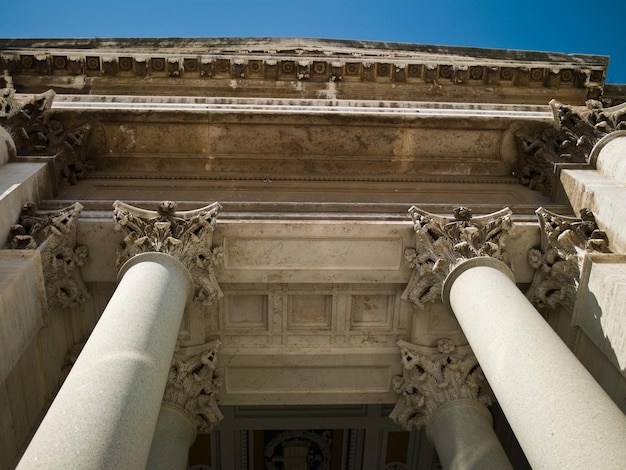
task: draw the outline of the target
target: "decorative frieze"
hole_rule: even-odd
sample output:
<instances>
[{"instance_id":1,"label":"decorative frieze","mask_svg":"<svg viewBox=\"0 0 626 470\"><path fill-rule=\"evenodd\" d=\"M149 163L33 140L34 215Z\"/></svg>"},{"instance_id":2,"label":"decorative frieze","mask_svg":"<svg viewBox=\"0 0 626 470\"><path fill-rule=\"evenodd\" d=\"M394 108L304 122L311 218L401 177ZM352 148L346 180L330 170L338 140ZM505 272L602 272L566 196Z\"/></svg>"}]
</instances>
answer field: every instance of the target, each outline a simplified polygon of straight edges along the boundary
<instances>
[{"instance_id":1,"label":"decorative frieze","mask_svg":"<svg viewBox=\"0 0 626 470\"><path fill-rule=\"evenodd\" d=\"M392 56L374 53L368 54L360 49L357 54L340 52L335 49L334 54L312 50L301 49L294 54L293 49L230 53L223 51L213 54L160 54L155 56L145 51L119 54L103 53L93 53L86 55L74 51L69 55L53 54L44 51L33 56L32 51L22 51L3 55L2 66L13 74L57 74L75 75L143 76L204 78L298 80L325 81L329 80L411 82L465 85L592 88L602 86L605 76L603 66L591 69L573 64L564 64L560 69L546 62L529 67L532 62L521 61L517 64L508 60L491 60L487 63L469 61L466 54L460 62L458 56L448 56L428 57L424 54Z\"/></svg>"},{"instance_id":2,"label":"decorative frieze","mask_svg":"<svg viewBox=\"0 0 626 470\"><path fill-rule=\"evenodd\" d=\"M220 247L212 248L213 232L221 206L216 203L191 211L176 212L176 204L171 201L165 201L159 204L157 211L146 210L132 206L117 200L114 204L114 220L116 229L123 231L126 235L118 250L117 266L121 267L131 257L144 252L161 252L175 257L185 265L194 279L194 299L209 305L223 296L215 276L214 267L222 260L223 252Z\"/></svg>"},{"instance_id":3,"label":"decorative frieze","mask_svg":"<svg viewBox=\"0 0 626 470\"><path fill-rule=\"evenodd\" d=\"M470 258L486 256L507 262L504 253L504 238L512 226L510 209L506 208L494 213L474 218L471 210L465 206L455 209L453 218L443 217L429 213L414 206L408 210L412 217L416 236L415 249L406 249L405 254L405 262L413 271L402 298L409 300L418 307L423 309L428 302L440 302L442 285L449 272L459 263Z\"/></svg>"},{"instance_id":4,"label":"decorative frieze","mask_svg":"<svg viewBox=\"0 0 626 470\"><path fill-rule=\"evenodd\" d=\"M88 296L87 290L82 280L79 269L86 261L88 255L87 246L76 246L76 229L79 215L83 207L79 202L56 212L42 213L36 211L35 203L27 202L23 206L18 223L11 227L10 236L10 248L15 249L36 249L40 250L46 288L47 301L50 308L57 304L63 307L72 306L83 302Z\"/></svg>"},{"instance_id":5,"label":"decorative frieze","mask_svg":"<svg viewBox=\"0 0 626 470\"><path fill-rule=\"evenodd\" d=\"M609 252L607 235L597 227L593 213L587 209L582 210L579 218L569 217L556 214L541 207L535 211L538 217L541 231L541 247L530 249L528 256L528 262L535 270L533 281L527 295L530 301L538 308L542 309L548 307L552 308L563 307L572 312L580 279L580 272L585 252Z\"/></svg>"},{"instance_id":6,"label":"decorative frieze","mask_svg":"<svg viewBox=\"0 0 626 470\"><path fill-rule=\"evenodd\" d=\"M85 155L86 143L92 129L92 125L87 123L71 129L66 130L61 122L51 118L51 108L55 95L53 89L39 95L24 95L16 96L10 78L4 77L8 82L8 86L0 91L0 122L9 132L15 143L18 156L48 156L55 157L55 164L57 180L61 185L75 185L79 179L84 178L89 170Z\"/></svg>"},{"instance_id":7,"label":"decorative frieze","mask_svg":"<svg viewBox=\"0 0 626 470\"><path fill-rule=\"evenodd\" d=\"M175 404L186 410L193 418L199 433L209 433L223 418L216 401L216 394L222 386L224 380L216 374L217 352L220 342L215 341L202 346L189 348L183 351L179 349L174 354L166 388L163 397L164 402Z\"/></svg>"},{"instance_id":8,"label":"decorative frieze","mask_svg":"<svg viewBox=\"0 0 626 470\"><path fill-rule=\"evenodd\" d=\"M390 415L391 419L408 430L426 426L430 415L441 406L452 401L464 399L474 400L486 406L491 404L491 398L486 389L486 380L475 357L469 347L457 348L450 339L444 338L439 340L436 348L421 347L404 341L398 342L402 356L403 375L394 377L393 388L400 396L397 403Z\"/></svg>"}]
</instances>

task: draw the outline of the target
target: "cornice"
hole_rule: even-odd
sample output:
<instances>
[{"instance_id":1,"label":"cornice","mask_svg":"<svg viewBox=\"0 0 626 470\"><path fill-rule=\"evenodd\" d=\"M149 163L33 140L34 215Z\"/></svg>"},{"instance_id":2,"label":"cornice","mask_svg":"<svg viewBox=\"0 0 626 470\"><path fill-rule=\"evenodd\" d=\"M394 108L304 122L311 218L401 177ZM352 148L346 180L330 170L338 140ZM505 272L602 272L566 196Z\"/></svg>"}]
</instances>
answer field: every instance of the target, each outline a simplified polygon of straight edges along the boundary
<instances>
[{"instance_id":1,"label":"cornice","mask_svg":"<svg viewBox=\"0 0 626 470\"><path fill-rule=\"evenodd\" d=\"M131 77L216 78L261 80L360 81L364 82L415 83L525 87L543 87L600 88L605 82L608 57L599 56L437 46L359 41L346 41L293 38L256 38L252 39L216 38L212 39L124 39L62 40L58 39L24 40L0 40L1 66L11 74L108 76Z\"/></svg>"}]
</instances>

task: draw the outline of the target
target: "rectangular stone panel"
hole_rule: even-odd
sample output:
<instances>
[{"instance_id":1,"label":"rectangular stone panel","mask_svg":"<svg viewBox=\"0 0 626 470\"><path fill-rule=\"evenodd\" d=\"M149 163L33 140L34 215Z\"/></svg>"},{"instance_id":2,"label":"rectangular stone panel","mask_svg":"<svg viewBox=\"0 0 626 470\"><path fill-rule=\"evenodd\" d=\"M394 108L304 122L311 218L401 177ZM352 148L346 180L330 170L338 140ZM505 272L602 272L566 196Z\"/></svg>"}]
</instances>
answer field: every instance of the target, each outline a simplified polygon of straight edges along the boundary
<instances>
[{"instance_id":1,"label":"rectangular stone panel","mask_svg":"<svg viewBox=\"0 0 626 470\"><path fill-rule=\"evenodd\" d=\"M392 403L398 398L391 386L391 377L400 374L400 356L396 347L373 347L365 349L354 347L337 347L324 349L300 347L296 349L286 348L266 348L262 349L224 348L220 351L220 372L224 378L224 386L217 397L221 404L255 405L266 404L299 404Z\"/></svg>"},{"instance_id":2,"label":"rectangular stone panel","mask_svg":"<svg viewBox=\"0 0 626 470\"><path fill-rule=\"evenodd\" d=\"M350 318L350 329L367 329L371 328L382 329L391 329L393 325L394 311L395 305L394 296L381 294L370 294L366 295L352 295Z\"/></svg>"},{"instance_id":3,"label":"rectangular stone panel","mask_svg":"<svg viewBox=\"0 0 626 470\"><path fill-rule=\"evenodd\" d=\"M268 322L267 295L231 292L226 295L223 302L224 308L224 323L226 329L260 329L267 330L268 326Z\"/></svg>"},{"instance_id":4,"label":"rectangular stone panel","mask_svg":"<svg viewBox=\"0 0 626 470\"><path fill-rule=\"evenodd\" d=\"M224 268L230 270L257 270L280 269L320 270L386 270L399 270L402 245L402 239L375 239L319 237L295 238L279 238L227 237L225 241Z\"/></svg>"},{"instance_id":5,"label":"rectangular stone panel","mask_svg":"<svg viewBox=\"0 0 626 470\"><path fill-rule=\"evenodd\" d=\"M331 328L332 312L332 296L328 295L314 294L289 295L287 319L287 327L289 330L308 329L325 330Z\"/></svg>"}]
</instances>

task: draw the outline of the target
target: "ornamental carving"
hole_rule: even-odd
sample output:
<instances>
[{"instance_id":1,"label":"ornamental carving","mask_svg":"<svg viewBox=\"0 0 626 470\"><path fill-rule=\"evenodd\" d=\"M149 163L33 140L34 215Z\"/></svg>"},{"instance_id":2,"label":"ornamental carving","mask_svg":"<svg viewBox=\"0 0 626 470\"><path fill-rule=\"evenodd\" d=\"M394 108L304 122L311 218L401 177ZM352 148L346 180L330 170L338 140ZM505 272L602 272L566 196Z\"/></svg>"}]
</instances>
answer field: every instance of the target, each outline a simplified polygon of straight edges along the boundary
<instances>
[{"instance_id":1,"label":"ornamental carving","mask_svg":"<svg viewBox=\"0 0 626 470\"><path fill-rule=\"evenodd\" d=\"M151 211L131 206L117 200L114 204L114 216L115 228L124 232L126 236L118 249L117 267L121 267L126 261L138 254L146 252L156 252L165 253L175 257L185 265L194 279L194 299L207 304L213 303L223 296L214 273L214 268L223 258L223 249L212 247L213 232L221 206L216 203L194 210L176 212L176 204L171 201L165 201L159 204L157 211Z\"/></svg>"},{"instance_id":2,"label":"ornamental carving","mask_svg":"<svg viewBox=\"0 0 626 470\"><path fill-rule=\"evenodd\" d=\"M394 377L393 388L400 396L390 416L392 420L408 430L426 426L430 415L441 406L449 402L462 399L472 399L486 406L491 405L491 396L485 391L486 380L475 357L469 348L457 349L451 339L439 339L437 348L422 347L402 341L398 342L402 355L403 375Z\"/></svg>"},{"instance_id":3,"label":"ornamental carving","mask_svg":"<svg viewBox=\"0 0 626 470\"><path fill-rule=\"evenodd\" d=\"M87 247L82 245L76 246L76 229L79 215L83 207L80 202L56 212L41 213L36 211L35 203L28 202L23 205L20 215L19 222L11 227L9 238L11 249L36 249L40 251L46 288L47 303L50 309L57 304L63 307L73 306L81 303L89 296L78 268L84 265L88 255Z\"/></svg>"},{"instance_id":4,"label":"ornamental carving","mask_svg":"<svg viewBox=\"0 0 626 470\"><path fill-rule=\"evenodd\" d=\"M216 394L221 388L224 380L216 374L217 352L220 342L215 341L202 346L187 348L183 350L177 350L174 354L163 399L163 401L177 405L185 409L193 418L199 433L209 433L223 418L216 401Z\"/></svg>"},{"instance_id":5,"label":"ornamental carving","mask_svg":"<svg viewBox=\"0 0 626 470\"><path fill-rule=\"evenodd\" d=\"M580 218L562 216L551 212L541 207L536 211L539 221L541 232L541 247L530 249L528 256L528 262L535 270L533 281L527 295L530 301L537 307L541 309L548 307L552 308L563 307L572 312L580 278L580 270L585 252L609 252L607 235L597 227L593 213L587 209L581 209Z\"/></svg>"},{"instance_id":6,"label":"ornamental carving","mask_svg":"<svg viewBox=\"0 0 626 470\"><path fill-rule=\"evenodd\" d=\"M413 271L402 298L409 300L418 307L424 309L427 302L440 302L442 285L449 272L459 263L470 258L486 256L507 262L503 252L504 238L512 226L510 209L506 208L495 213L473 218L471 209L464 207L455 208L453 218L437 216L413 206L408 210L412 217L416 236L416 248L405 250L405 262Z\"/></svg>"},{"instance_id":7,"label":"ornamental carving","mask_svg":"<svg viewBox=\"0 0 626 470\"><path fill-rule=\"evenodd\" d=\"M51 118L51 108L55 95L53 89L39 95L30 95L17 97L9 79L7 88L0 90L0 123L7 128L15 144L19 156L54 156L58 183L66 185L75 185L79 179L85 177L89 170L85 155L86 142L92 130L92 125L85 124L78 127L66 130L60 121Z\"/></svg>"},{"instance_id":8,"label":"ornamental carving","mask_svg":"<svg viewBox=\"0 0 626 470\"><path fill-rule=\"evenodd\" d=\"M551 194L555 173L555 165L562 163L573 163L588 164L591 151L597 142L603 137L615 131L626 129L626 104L619 105L611 108L603 108L603 104L596 100L590 100L586 102L586 106L569 107L552 99L550 105L554 120L554 126L543 129L538 135L529 135L521 131L516 133L523 156L514 172L522 184L527 185L531 189L541 190L546 196Z\"/></svg>"}]
</instances>

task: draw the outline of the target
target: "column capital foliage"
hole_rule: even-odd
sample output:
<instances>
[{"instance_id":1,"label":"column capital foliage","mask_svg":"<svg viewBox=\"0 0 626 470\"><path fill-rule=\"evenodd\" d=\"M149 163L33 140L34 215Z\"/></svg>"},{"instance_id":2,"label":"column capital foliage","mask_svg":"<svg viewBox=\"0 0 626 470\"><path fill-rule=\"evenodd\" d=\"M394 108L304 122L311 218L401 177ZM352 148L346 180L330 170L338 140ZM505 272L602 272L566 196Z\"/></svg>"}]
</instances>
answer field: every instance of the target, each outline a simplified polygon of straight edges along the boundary
<instances>
[{"instance_id":1,"label":"column capital foliage","mask_svg":"<svg viewBox=\"0 0 626 470\"><path fill-rule=\"evenodd\" d=\"M414 206L409 209L413 222L416 238L415 248L405 249L405 262L413 271L402 298L409 300L418 307L424 309L427 302L440 302L442 285L446 277L455 266L466 259L485 256L495 258L508 264L504 252L504 238L512 226L510 209L506 208L494 213L473 218L471 209L464 207L459 207L454 210L454 217L443 217L429 213Z\"/></svg>"},{"instance_id":2,"label":"column capital foliage","mask_svg":"<svg viewBox=\"0 0 626 470\"><path fill-rule=\"evenodd\" d=\"M204 345L177 350L174 354L166 388L164 394L163 401L177 405L186 410L193 418L199 433L209 433L223 418L216 401L216 393L222 388L223 380L216 374L217 358L217 350L221 344L218 340Z\"/></svg>"},{"instance_id":3,"label":"column capital foliage","mask_svg":"<svg viewBox=\"0 0 626 470\"><path fill-rule=\"evenodd\" d=\"M539 309L563 307L571 312L574 306L576 294L580 279L580 271L585 253L592 252L610 253L608 238L605 232L600 230L591 211L587 209L581 209L580 218L559 215L540 207L536 212L539 221L541 233L541 247L531 249L528 254L528 262L535 270L533 281L527 295L530 301Z\"/></svg>"},{"instance_id":4,"label":"column capital foliage","mask_svg":"<svg viewBox=\"0 0 626 470\"><path fill-rule=\"evenodd\" d=\"M152 252L166 253L176 258L186 266L194 280L194 299L209 304L214 302L223 296L215 276L214 267L222 260L223 252L220 247L212 248L213 233L219 211L221 207L217 202L195 210L177 212L175 202L165 201L159 204L157 211L146 210L129 205L118 200L114 204L114 216L115 228L124 232L125 236L118 250L117 266L120 267L128 260L139 253Z\"/></svg>"},{"instance_id":5,"label":"column capital foliage","mask_svg":"<svg viewBox=\"0 0 626 470\"><path fill-rule=\"evenodd\" d=\"M398 342L402 356L403 375L394 377L393 388L400 396L389 418L410 431L413 427L420 428L427 425L430 415L441 406L452 401L464 399L474 400L486 406L491 405L491 397L485 390L486 380L475 357L469 347L457 348L450 339L444 338L439 340L436 348L422 347L403 341Z\"/></svg>"},{"instance_id":6,"label":"column capital foliage","mask_svg":"<svg viewBox=\"0 0 626 470\"><path fill-rule=\"evenodd\" d=\"M0 124L7 129L15 144L18 156L50 156L55 158L56 177L59 184L64 185L74 185L90 171L85 154L86 143L91 133L93 126L88 123L67 130L60 121L52 118L51 107L56 94L52 89L38 95L17 95L9 79L7 88L0 89Z\"/></svg>"},{"instance_id":7,"label":"column capital foliage","mask_svg":"<svg viewBox=\"0 0 626 470\"><path fill-rule=\"evenodd\" d=\"M65 307L81 304L89 295L78 269L85 264L88 254L87 246L76 245L76 231L79 215L83 207L79 202L58 211L50 212L37 212L34 202L28 202L23 205L18 223L11 226L9 238L11 249L36 249L40 251L46 288L47 301L49 308L58 305Z\"/></svg>"},{"instance_id":8,"label":"column capital foliage","mask_svg":"<svg viewBox=\"0 0 626 470\"><path fill-rule=\"evenodd\" d=\"M553 115L553 125L530 133L519 130L516 135L521 146L522 157L514 172L519 178L521 183L551 196L555 173L555 165L565 163L591 164L590 155L593 148L600 139L615 131L626 129L626 104L605 108L599 100L588 100L585 106L569 106L552 99L549 104Z\"/></svg>"}]
</instances>

